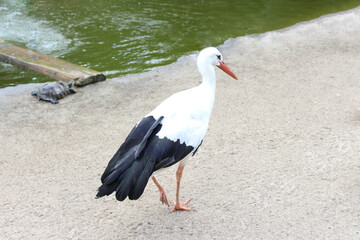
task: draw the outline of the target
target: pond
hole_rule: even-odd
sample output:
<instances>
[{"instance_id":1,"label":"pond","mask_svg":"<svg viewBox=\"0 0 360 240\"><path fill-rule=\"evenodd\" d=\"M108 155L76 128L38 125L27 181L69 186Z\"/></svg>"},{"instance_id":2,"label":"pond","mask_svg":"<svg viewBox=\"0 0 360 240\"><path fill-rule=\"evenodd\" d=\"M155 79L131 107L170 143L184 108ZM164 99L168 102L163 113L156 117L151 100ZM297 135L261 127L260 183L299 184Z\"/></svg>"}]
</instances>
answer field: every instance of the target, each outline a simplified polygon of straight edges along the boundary
<instances>
[{"instance_id":1,"label":"pond","mask_svg":"<svg viewBox=\"0 0 360 240\"><path fill-rule=\"evenodd\" d=\"M46 54L102 72L109 78L148 71L156 67L172 63L182 56L190 54L208 46L218 46L228 39L249 34L259 33L282 28L292 25L298 22L313 19L322 15L350 9L360 5L360 0L217 0L210 1L200 0L185 0L181 1L149 0L145 1L115 0L0 0L0 39L6 40ZM44 82L52 80L33 73L24 72L9 65L0 63L0 87L13 86L21 83Z\"/></svg>"}]
</instances>

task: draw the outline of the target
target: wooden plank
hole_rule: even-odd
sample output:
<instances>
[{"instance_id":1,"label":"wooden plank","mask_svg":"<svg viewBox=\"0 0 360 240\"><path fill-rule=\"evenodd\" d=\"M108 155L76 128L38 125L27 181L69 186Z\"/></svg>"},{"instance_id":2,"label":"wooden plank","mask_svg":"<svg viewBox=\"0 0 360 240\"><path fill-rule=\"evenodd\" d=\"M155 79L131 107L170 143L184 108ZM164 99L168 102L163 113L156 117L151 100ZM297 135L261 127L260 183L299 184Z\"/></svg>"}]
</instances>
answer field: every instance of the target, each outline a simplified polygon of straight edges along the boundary
<instances>
[{"instance_id":1,"label":"wooden plank","mask_svg":"<svg viewBox=\"0 0 360 240\"><path fill-rule=\"evenodd\" d=\"M68 81L75 80L75 86L83 86L87 84L102 81L104 81L106 78L102 73L74 64L37 52L21 47L15 45L0 39L0 61L11 64L21 69L34 72L51 78L57 80L68 82Z\"/></svg>"}]
</instances>

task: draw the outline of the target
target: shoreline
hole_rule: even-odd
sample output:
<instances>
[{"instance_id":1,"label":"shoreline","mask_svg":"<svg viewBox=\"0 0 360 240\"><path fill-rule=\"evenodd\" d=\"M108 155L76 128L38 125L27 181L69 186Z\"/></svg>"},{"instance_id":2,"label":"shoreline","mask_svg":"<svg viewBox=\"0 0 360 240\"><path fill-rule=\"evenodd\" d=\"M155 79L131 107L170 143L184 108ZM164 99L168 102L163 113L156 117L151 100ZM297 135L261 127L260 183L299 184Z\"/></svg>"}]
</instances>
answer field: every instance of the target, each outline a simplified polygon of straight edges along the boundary
<instances>
[{"instance_id":1,"label":"shoreline","mask_svg":"<svg viewBox=\"0 0 360 240\"><path fill-rule=\"evenodd\" d=\"M307 21L299 22L295 24L285 28L269 31L263 33L259 33L242 36L234 38L231 38L227 40L222 44L216 47L222 51L225 49L227 49L232 42L238 39L247 38L254 38L256 39L266 37L266 35L274 33L284 33L293 29L301 27L303 25L307 25L321 22L326 20L326 19L358 12L360 8L360 5L358 7L345 11L338 12L324 15L314 19ZM136 78L141 75L149 73L149 72L158 71L161 69L166 68L175 64L181 64L187 61L191 61L192 62L196 60L197 53L192 54L180 57L177 61L167 65L157 67L149 71L135 74L131 74L119 77L106 79L111 81L113 80L118 81L127 82L130 81L126 78ZM29 90L40 86L45 83L28 83L26 84L20 84L15 86L11 86L3 88L0 88L0 98L2 94L7 95L15 95L20 94L24 91L29 91Z\"/></svg>"},{"instance_id":2,"label":"shoreline","mask_svg":"<svg viewBox=\"0 0 360 240\"><path fill-rule=\"evenodd\" d=\"M225 61L238 77L238 82L217 70L217 87L215 104L208 132L198 152L186 166L182 180L181 201L191 198L189 205L195 212L175 212L160 203L156 186L149 182L142 197L137 201L117 202L112 196L94 200L102 171L136 122L172 93L195 86L201 81L195 62L195 55L186 56L174 63L144 73L112 79L76 89L78 93L62 98L57 106L38 100L30 94L32 87L42 84L23 85L0 89L0 160L2 193L0 197L0 238L9 239L175 239L190 239L356 239L360 233L360 70L360 7L348 11L327 15L280 30L230 39L219 47ZM174 199L176 187L175 166L161 173L158 180L163 186L170 201Z\"/></svg>"}]
</instances>

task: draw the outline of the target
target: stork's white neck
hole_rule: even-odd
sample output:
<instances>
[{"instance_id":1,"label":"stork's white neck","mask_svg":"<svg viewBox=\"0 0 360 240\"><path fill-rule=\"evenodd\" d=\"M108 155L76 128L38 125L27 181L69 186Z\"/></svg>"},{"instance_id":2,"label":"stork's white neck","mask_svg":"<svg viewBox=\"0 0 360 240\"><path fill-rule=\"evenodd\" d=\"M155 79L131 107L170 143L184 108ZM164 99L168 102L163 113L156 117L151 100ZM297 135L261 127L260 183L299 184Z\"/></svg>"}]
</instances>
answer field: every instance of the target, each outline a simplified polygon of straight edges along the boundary
<instances>
[{"instance_id":1,"label":"stork's white neck","mask_svg":"<svg viewBox=\"0 0 360 240\"><path fill-rule=\"evenodd\" d=\"M215 71L214 67L210 64L199 64L198 67L200 74L201 72L203 83L207 83L211 85L216 85L216 80Z\"/></svg>"},{"instance_id":2,"label":"stork's white neck","mask_svg":"<svg viewBox=\"0 0 360 240\"><path fill-rule=\"evenodd\" d=\"M199 87L204 88L205 91L210 91L210 94L213 95L213 99L215 97L216 83L216 76L214 67L210 64L208 63L204 63L202 64L198 64L198 68L200 73L202 76L202 82Z\"/></svg>"},{"instance_id":3,"label":"stork's white neck","mask_svg":"<svg viewBox=\"0 0 360 240\"><path fill-rule=\"evenodd\" d=\"M198 69L200 73L202 76L202 83L198 86L199 94L201 100L200 100L204 105L204 111L206 108L206 112L207 118L211 118L210 117L214 104L215 98L216 82L216 78L214 66L208 63L204 63L202 64L198 64Z\"/></svg>"}]
</instances>

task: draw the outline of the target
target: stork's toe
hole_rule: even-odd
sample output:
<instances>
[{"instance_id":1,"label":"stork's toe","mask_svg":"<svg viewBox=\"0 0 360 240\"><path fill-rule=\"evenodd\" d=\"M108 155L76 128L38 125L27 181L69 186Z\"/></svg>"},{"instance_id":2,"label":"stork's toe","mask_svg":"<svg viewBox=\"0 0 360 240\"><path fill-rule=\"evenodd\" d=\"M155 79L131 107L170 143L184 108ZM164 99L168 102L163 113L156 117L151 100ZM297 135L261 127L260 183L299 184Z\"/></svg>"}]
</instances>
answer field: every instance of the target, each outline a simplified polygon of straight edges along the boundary
<instances>
[{"instance_id":1,"label":"stork's toe","mask_svg":"<svg viewBox=\"0 0 360 240\"><path fill-rule=\"evenodd\" d=\"M175 210L190 211L195 211L195 209L186 208L185 206L190 200L189 198L188 200L181 204L179 202L173 201L174 205L174 209L173 207L172 212L177 211Z\"/></svg>"}]
</instances>

